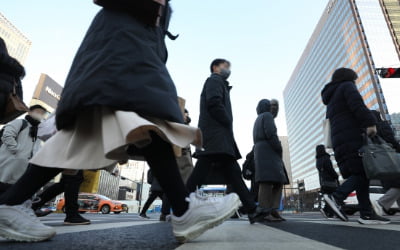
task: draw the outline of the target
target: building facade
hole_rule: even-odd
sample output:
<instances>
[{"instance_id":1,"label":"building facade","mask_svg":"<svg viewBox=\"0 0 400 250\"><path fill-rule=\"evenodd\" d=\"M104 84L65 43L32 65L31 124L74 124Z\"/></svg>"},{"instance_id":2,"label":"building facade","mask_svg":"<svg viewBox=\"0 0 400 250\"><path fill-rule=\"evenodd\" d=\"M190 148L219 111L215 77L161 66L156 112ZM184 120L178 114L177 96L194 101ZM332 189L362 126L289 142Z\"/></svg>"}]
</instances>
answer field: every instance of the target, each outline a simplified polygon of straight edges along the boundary
<instances>
[{"instance_id":1,"label":"building facade","mask_svg":"<svg viewBox=\"0 0 400 250\"><path fill-rule=\"evenodd\" d=\"M41 73L38 83L36 87L31 101L30 104L31 105L39 104L46 108L46 110L50 113L54 112L57 107L61 94L63 87L54 80L49 76L46 74Z\"/></svg>"},{"instance_id":2,"label":"building facade","mask_svg":"<svg viewBox=\"0 0 400 250\"><path fill-rule=\"evenodd\" d=\"M400 57L400 2L397 0L379 0L380 3L383 10L384 15L390 32L391 32L392 38L394 42L398 54Z\"/></svg>"},{"instance_id":3,"label":"building facade","mask_svg":"<svg viewBox=\"0 0 400 250\"><path fill-rule=\"evenodd\" d=\"M30 49L32 44L30 40L17 29L4 15L0 13L0 37L5 41L9 54L16 59L23 65L24 65Z\"/></svg>"},{"instance_id":4,"label":"building facade","mask_svg":"<svg viewBox=\"0 0 400 250\"><path fill-rule=\"evenodd\" d=\"M390 118L381 86L381 82L376 72L376 62L382 63L400 63L379 1L371 0L330 0L317 25L301 57L284 90L284 96L289 142L292 177L294 183L303 182L306 190L313 190L319 188L318 174L315 165L315 147L323 142L323 131L322 126L326 109L321 100L321 90L330 80L331 76L335 69L342 67L353 68L359 75L356 84L367 106L371 109L379 110L386 119Z\"/></svg>"},{"instance_id":5,"label":"building facade","mask_svg":"<svg viewBox=\"0 0 400 250\"><path fill-rule=\"evenodd\" d=\"M395 131L395 135L397 140L400 141L400 113L394 113L392 114L391 115L391 120L393 127Z\"/></svg>"}]
</instances>

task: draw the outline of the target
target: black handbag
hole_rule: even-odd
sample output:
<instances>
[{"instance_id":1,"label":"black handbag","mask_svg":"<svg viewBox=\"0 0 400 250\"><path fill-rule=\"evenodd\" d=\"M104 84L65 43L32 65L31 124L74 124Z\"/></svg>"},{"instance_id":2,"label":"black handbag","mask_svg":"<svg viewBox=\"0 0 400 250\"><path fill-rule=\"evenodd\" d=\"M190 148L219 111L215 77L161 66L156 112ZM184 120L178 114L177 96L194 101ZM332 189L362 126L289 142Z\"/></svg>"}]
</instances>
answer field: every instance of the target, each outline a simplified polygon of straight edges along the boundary
<instances>
[{"instance_id":1,"label":"black handbag","mask_svg":"<svg viewBox=\"0 0 400 250\"><path fill-rule=\"evenodd\" d=\"M321 188L328 189L334 189L335 191L336 187L337 189L339 185L338 181L334 180L334 181L325 180L321 178L320 180L320 184Z\"/></svg>"},{"instance_id":2,"label":"black handbag","mask_svg":"<svg viewBox=\"0 0 400 250\"><path fill-rule=\"evenodd\" d=\"M364 169L367 177L370 179L386 180L399 179L400 177L400 158L399 156L390 144L386 143L383 139L377 136L370 138L365 135L364 138L364 144L360 150L359 149L359 154L362 158Z\"/></svg>"}]
</instances>

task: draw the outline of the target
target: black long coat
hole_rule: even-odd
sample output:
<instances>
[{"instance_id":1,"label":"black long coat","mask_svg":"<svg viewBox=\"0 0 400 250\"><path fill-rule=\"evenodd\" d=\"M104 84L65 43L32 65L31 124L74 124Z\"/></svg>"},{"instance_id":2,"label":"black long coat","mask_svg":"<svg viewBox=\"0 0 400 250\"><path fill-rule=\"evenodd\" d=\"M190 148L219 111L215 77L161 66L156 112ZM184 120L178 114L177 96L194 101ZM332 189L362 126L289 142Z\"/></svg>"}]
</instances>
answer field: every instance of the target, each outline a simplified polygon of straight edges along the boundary
<instances>
[{"instance_id":1,"label":"black long coat","mask_svg":"<svg viewBox=\"0 0 400 250\"><path fill-rule=\"evenodd\" d=\"M58 129L67 128L73 126L78 111L84 109L89 109L95 106L106 106L118 110L133 111L143 116L148 116L170 121L183 123L183 118L179 107L176 89L165 65L167 58L167 51L164 40L169 20L169 8L166 8L166 17L159 27L152 27L144 24L136 19L130 13L103 8L94 19L74 59L63 90L56 114L57 124Z\"/></svg>"},{"instance_id":2,"label":"black long coat","mask_svg":"<svg viewBox=\"0 0 400 250\"><path fill-rule=\"evenodd\" d=\"M203 145L204 151L197 151L195 155L197 157L220 154L232 156L236 159L240 159L241 157L240 153L234 138L233 129L233 119L230 95L231 88L228 82L219 75L217 74L213 74L206 80L201 94L200 103L199 127L202 131L203 135Z\"/></svg>"},{"instance_id":3,"label":"black long coat","mask_svg":"<svg viewBox=\"0 0 400 250\"><path fill-rule=\"evenodd\" d=\"M277 129L275 125L274 118L270 112L270 102L267 100L261 100L258 105L257 110L258 116L255 122L253 132L254 150L255 172L255 182L269 182L285 184L289 183L282 157L282 146L277 134Z\"/></svg>"},{"instance_id":4,"label":"black long coat","mask_svg":"<svg viewBox=\"0 0 400 250\"><path fill-rule=\"evenodd\" d=\"M362 160L357 151L362 147L363 143L362 135L366 132L365 128L375 125L376 121L371 112L366 106L353 81L343 81L341 82L332 82L326 85L322 91L322 98L323 102L327 107L326 117L330 119L331 127L331 132L332 142L336 160L338 163L341 173L344 178L347 178L351 175L365 174L363 167Z\"/></svg>"},{"instance_id":5,"label":"black long coat","mask_svg":"<svg viewBox=\"0 0 400 250\"><path fill-rule=\"evenodd\" d=\"M331 161L330 156L326 151L324 146L321 145L317 146L316 163L316 167L318 171L320 179L321 189L322 192L325 193L332 192L336 190L322 185L324 181L326 181L330 182L335 181L339 184L338 180L339 176L338 175L334 169Z\"/></svg>"}]
</instances>

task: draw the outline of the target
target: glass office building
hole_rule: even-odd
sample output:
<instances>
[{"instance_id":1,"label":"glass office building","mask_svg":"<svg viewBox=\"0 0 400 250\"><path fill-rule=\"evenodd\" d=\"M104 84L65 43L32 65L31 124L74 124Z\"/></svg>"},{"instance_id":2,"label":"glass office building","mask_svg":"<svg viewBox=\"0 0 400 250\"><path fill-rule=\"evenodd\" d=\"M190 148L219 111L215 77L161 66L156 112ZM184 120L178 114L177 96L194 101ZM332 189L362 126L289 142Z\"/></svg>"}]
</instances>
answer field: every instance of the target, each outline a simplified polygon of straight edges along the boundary
<instances>
[{"instance_id":1,"label":"glass office building","mask_svg":"<svg viewBox=\"0 0 400 250\"><path fill-rule=\"evenodd\" d=\"M323 104L321 98L321 90L329 81L334 70L341 67L353 68L358 74L357 86L367 106L371 109L379 110L389 120L388 111L378 76L375 71L375 54L379 62L384 62L390 57L390 63L398 63L398 58L379 1L373 0L330 0L317 25L284 91L284 101L286 113L292 174L294 183L304 180L306 190L311 190L319 188L319 179L315 164L315 149L316 145L323 143L323 135L322 124L325 117L326 108ZM389 45L383 49L390 50L382 55L376 55L383 50L377 45L389 41L392 50L388 49Z\"/></svg>"},{"instance_id":2,"label":"glass office building","mask_svg":"<svg viewBox=\"0 0 400 250\"><path fill-rule=\"evenodd\" d=\"M385 18L386 19L389 30L390 31L396 47L397 52L400 54L400 4L399 0L379 0L380 3L383 9Z\"/></svg>"},{"instance_id":3,"label":"glass office building","mask_svg":"<svg viewBox=\"0 0 400 250\"><path fill-rule=\"evenodd\" d=\"M16 28L5 16L0 13L0 37L5 41L8 51L11 56L15 58L23 65L24 65L30 49L32 42Z\"/></svg>"}]
</instances>

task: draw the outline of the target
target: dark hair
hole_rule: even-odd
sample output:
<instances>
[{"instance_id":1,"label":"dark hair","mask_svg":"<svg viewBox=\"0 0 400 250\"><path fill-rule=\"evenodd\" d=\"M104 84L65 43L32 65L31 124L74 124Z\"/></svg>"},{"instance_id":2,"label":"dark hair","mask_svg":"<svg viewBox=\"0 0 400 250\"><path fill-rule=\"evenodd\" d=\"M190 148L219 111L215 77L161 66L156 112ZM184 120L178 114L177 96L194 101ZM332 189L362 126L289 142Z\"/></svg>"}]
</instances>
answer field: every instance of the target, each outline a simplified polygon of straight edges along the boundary
<instances>
[{"instance_id":1,"label":"dark hair","mask_svg":"<svg viewBox=\"0 0 400 250\"><path fill-rule=\"evenodd\" d=\"M38 105L34 105L29 108L30 111L32 111L36 109L41 109L45 111L46 113L47 111L43 106L36 104Z\"/></svg>"},{"instance_id":2,"label":"dark hair","mask_svg":"<svg viewBox=\"0 0 400 250\"><path fill-rule=\"evenodd\" d=\"M213 72L213 67L215 66L219 66L220 64L227 63L229 66L230 64L230 62L228 60L219 58L218 59L214 59L211 64L210 66L210 70L212 74Z\"/></svg>"}]
</instances>

